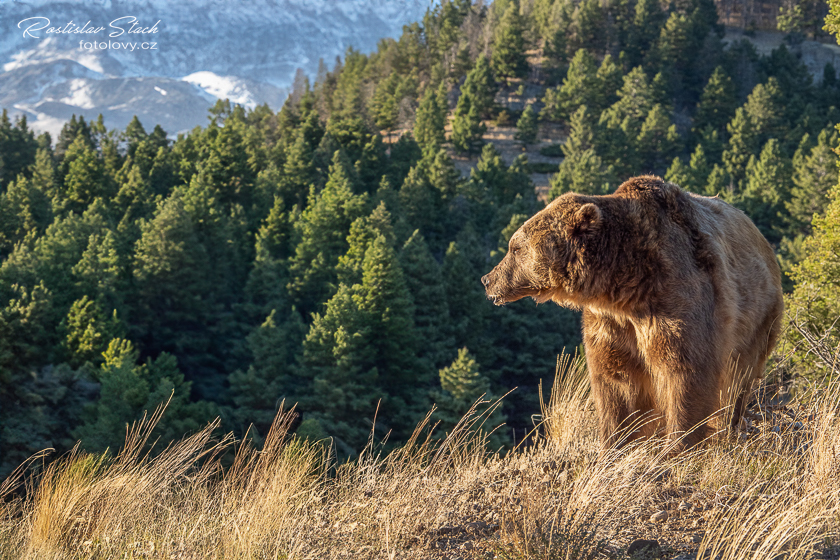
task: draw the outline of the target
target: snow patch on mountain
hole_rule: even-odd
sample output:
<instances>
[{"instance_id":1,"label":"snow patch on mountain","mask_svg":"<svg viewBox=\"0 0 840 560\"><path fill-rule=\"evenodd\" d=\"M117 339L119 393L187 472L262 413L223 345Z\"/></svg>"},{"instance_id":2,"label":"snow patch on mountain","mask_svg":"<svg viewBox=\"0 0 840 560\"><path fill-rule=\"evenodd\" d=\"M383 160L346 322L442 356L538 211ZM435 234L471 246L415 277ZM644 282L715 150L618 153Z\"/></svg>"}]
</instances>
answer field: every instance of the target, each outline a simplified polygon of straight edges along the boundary
<instances>
[{"instance_id":1,"label":"snow patch on mountain","mask_svg":"<svg viewBox=\"0 0 840 560\"><path fill-rule=\"evenodd\" d=\"M224 97L251 108L264 102L275 110L282 106L299 67L313 78L322 58L329 66L350 47L369 53L383 37L399 37L402 26L421 19L431 0L250 0L236 3L226 0L52 0L0 1L0 93L2 106L27 115L35 128L57 132L63 119L74 113L96 117L101 111L109 127L124 127L136 112L145 125L161 124L171 134L206 123L206 108ZM106 28L101 33L37 33L40 38L24 37L25 26L47 19L55 29L73 22L69 28ZM117 29L109 26L114 20L126 31L126 18L135 17L139 26L158 30L147 35L124 33L114 39L107 36ZM109 40L121 43L120 47L99 48ZM18 27L25 18L34 18Z\"/></svg>"},{"instance_id":2,"label":"snow patch on mountain","mask_svg":"<svg viewBox=\"0 0 840 560\"><path fill-rule=\"evenodd\" d=\"M213 72L205 71L201 71L193 73L182 78L183 81L196 85L211 95L219 99L228 99L233 103L240 104L248 108L252 108L256 107L257 103L244 81L239 79L234 76L219 76Z\"/></svg>"}]
</instances>

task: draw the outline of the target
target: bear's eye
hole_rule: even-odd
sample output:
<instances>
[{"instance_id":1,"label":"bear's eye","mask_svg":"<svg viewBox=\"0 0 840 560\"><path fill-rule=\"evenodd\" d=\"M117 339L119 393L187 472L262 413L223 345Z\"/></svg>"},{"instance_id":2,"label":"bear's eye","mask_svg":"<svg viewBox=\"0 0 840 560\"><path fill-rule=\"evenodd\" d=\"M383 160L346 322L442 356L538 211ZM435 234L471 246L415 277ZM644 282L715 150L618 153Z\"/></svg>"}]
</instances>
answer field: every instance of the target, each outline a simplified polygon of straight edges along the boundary
<instances>
[{"instance_id":1,"label":"bear's eye","mask_svg":"<svg viewBox=\"0 0 840 560\"><path fill-rule=\"evenodd\" d=\"M520 251L518 247L514 247L512 250L512 254L515 256L519 254Z\"/></svg>"}]
</instances>

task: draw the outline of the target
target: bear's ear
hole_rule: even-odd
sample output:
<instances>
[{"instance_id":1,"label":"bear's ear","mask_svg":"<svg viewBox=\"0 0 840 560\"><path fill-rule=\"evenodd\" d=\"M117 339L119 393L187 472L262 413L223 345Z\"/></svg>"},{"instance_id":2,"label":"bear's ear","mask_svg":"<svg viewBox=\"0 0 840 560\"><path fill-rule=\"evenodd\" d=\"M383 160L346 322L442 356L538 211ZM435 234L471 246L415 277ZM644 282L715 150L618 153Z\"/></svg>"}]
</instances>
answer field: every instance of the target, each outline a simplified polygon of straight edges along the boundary
<instances>
[{"instance_id":1,"label":"bear's ear","mask_svg":"<svg viewBox=\"0 0 840 560\"><path fill-rule=\"evenodd\" d=\"M600 209L594 203L586 203L576 211L567 225L567 231L570 237L577 237L591 233L597 230L602 221L602 214Z\"/></svg>"}]
</instances>

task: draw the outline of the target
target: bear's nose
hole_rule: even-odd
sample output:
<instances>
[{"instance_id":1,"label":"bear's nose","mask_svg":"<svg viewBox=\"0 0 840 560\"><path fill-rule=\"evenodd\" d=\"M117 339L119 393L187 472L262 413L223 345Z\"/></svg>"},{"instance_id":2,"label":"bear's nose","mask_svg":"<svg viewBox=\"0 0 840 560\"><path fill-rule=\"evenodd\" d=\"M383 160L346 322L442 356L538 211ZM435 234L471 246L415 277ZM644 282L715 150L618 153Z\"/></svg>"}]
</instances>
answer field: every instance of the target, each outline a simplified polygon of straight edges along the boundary
<instances>
[{"instance_id":1,"label":"bear's nose","mask_svg":"<svg viewBox=\"0 0 840 560\"><path fill-rule=\"evenodd\" d=\"M481 281L485 288L489 286L490 281L489 276L489 274L484 276L481 279Z\"/></svg>"}]
</instances>

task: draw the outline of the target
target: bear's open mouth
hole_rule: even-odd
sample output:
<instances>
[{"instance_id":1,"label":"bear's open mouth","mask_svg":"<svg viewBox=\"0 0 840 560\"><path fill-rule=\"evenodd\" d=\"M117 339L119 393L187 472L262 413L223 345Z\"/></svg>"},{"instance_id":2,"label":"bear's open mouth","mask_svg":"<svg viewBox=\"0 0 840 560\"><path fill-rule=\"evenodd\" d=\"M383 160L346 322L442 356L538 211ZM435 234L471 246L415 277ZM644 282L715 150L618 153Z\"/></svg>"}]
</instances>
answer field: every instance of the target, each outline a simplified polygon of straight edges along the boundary
<instances>
[{"instance_id":1,"label":"bear's open mouth","mask_svg":"<svg viewBox=\"0 0 840 560\"><path fill-rule=\"evenodd\" d=\"M504 299L499 295L495 295L487 294L487 298L495 305L498 306L502 306L506 303Z\"/></svg>"}]
</instances>

